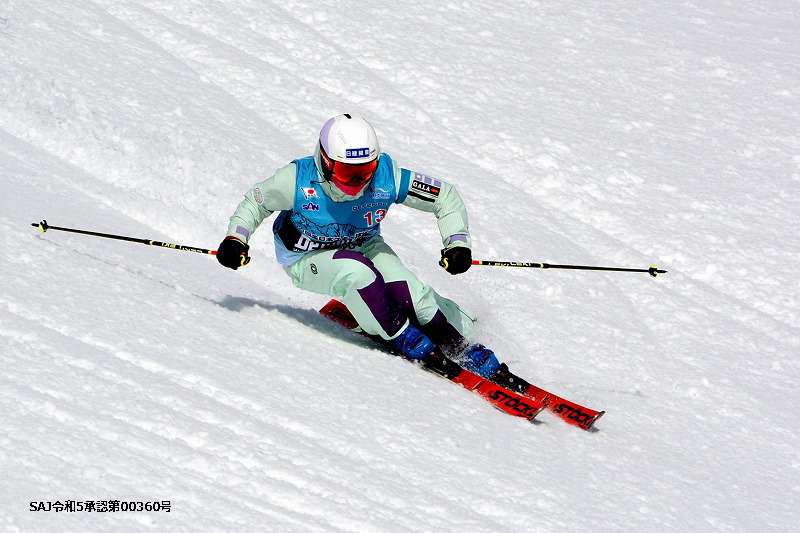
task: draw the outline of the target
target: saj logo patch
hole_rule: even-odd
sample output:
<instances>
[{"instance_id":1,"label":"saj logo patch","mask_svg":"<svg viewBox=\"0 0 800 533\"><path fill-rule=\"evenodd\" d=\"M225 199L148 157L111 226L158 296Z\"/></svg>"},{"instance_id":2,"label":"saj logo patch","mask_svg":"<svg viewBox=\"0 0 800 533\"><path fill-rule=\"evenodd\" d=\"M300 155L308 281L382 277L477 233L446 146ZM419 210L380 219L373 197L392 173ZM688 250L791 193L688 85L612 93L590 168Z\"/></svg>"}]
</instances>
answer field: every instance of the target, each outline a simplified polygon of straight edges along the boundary
<instances>
[{"instance_id":1,"label":"saj logo patch","mask_svg":"<svg viewBox=\"0 0 800 533\"><path fill-rule=\"evenodd\" d=\"M390 199L390 191L386 189L376 187L371 194L372 199L378 200L381 199Z\"/></svg>"},{"instance_id":2,"label":"saj logo patch","mask_svg":"<svg viewBox=\"0 0 800 533\"><path fill-rule=\"evenodd\" d=\"M310 202L302 205L302 209L306 211L319 211L321 207L317 204Z\"/></svg>"}]
</instances>

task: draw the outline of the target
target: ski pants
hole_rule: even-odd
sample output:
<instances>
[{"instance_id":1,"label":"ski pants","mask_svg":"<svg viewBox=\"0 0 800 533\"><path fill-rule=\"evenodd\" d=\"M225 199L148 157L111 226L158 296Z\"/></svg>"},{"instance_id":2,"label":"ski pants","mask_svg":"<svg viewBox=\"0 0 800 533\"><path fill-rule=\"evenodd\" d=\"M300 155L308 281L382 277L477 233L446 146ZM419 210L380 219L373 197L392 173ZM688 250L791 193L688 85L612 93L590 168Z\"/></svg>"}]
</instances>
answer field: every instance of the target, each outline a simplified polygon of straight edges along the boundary
<instances>
[{"instance_id":1,"label":"ski pants","mask_svg":"<svg viewBox=\"0 0 800 533\"><path fill-rule=\"evenodd\" d=\"M422 282L405 266L379 235L357 250L317 250L307 254L297 262L284 267L296 287L313 292L332 296L344 303L353 315L364 332L389 340L397 336L410 321L439 346L453 346L461 343L472 333L474 318L463 310L454 302L438 294L428 285Z\"/></svg>"}]
</instances>

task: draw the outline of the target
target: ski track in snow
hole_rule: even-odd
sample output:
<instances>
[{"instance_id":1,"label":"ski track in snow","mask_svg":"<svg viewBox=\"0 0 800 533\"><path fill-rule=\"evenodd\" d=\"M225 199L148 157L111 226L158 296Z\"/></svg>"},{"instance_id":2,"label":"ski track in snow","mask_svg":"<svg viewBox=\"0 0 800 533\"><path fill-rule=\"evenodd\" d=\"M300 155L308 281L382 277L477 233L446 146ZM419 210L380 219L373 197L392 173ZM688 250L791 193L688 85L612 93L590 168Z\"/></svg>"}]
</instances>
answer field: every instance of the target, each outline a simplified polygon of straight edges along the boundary
<instances>
[{"instance_id":1,"label":"ski track in snow","mask_svg":"<svg viewBox=\"0 0 800 533\"><path fill-rule=\"evenodd\" d=\"M799 7L790 0L632 4L610 11L606 3L377 3L123 0L85 2L0 0L0 243L6 252L0 273L0 528L11 531L255 530L266 531L793 531L800 520L798 434L790 415L797 410L800 286L794 269L800 252L800 60ZM372 121L386 151L413 169L454 182L468 205L476 258L647 267L654 261L670 272L651 281L646 275L479 267L455 278L437 268L440 240L432 217L399 206L391 211L383 233L413 271L479 316L477 335L521 375L557 394L608 412L593 433L580 432L544 412L533 426L493 411L482 399L381 351L318 315L323 298L297 291L273 259L269 220L252 241L253 263L237 273L223 269L210 257L51 231L43 236L28 224L46 218L52 224L214 248L245 189L292 159L309 153L324 119L348 110ZM29 512L29 501L81 500L171 501L171 512L65 513Z\"/></svg>"}]
</instances>

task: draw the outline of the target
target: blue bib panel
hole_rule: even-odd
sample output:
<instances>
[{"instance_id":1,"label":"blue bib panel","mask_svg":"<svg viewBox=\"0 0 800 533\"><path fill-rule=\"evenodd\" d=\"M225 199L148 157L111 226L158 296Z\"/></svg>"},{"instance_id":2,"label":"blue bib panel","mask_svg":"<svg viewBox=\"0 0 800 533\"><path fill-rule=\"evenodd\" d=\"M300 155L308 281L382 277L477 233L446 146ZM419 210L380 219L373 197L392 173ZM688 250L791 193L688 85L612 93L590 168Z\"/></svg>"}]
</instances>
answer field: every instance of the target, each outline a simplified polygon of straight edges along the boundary
<instances>
[{"instance_id":1,"label":"blue bib panel","mask_svg":"<svg viewBox=\"0 0 800 533\"><path fill-rule=\"evenodd\" d=\"M361 197L351 201L335 202L326 195L319 181L319 176L312 156L293 161L297 168L294 205L292 211L281 211L273 226L277 258L280 263L286 265L294 263L307 253L317 249L354 249L362 246L373 237L380 235L380 223L398 197L395 185L393 160L386 154L382 154L375 174Z\"/></svg>"}]
</instances>

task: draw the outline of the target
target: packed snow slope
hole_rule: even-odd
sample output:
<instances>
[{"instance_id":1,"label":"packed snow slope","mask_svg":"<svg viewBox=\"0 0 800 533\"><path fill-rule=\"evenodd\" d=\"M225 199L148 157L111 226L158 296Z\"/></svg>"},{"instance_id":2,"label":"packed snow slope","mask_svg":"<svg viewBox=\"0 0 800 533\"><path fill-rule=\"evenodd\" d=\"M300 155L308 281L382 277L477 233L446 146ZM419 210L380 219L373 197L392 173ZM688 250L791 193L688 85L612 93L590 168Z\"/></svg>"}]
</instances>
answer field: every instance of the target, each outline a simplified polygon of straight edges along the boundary
<instances>
[{"instance_id":1,"label":"packed snow slope","mask_svg":"<svg viewBox=\"0 0 800 533\"><path fill-rule=\"evenodd\" d=\"M0 0L0 281L0 529L8 531L273 531L277 532L624 531L789 531L800 523L800 464L797 423L800 338L800 31L800 6L796 1L512 2L278 2L190 0ZM454 278L437 267L440 243L433 216L397 206L383 224L385 237L418 275L480 317L476 336L528 380L607 414L592 434L569 426L545 412L536 426L495 411L481 398L381 351L316 314L326 298L297 291L274 260L269 227L254 235L251 265L234 273L207 256L59 232L36 233L34 221L215 249L243 192L287 162L310 153L323 121L343 111L363 115L375 125L384 149L407 166L456 184L469 207L475 258L665 268L664 276L478 267ZM171 501L168 512L64 513L30 511L30 501Z\"/></svg>"}]
</instances>

